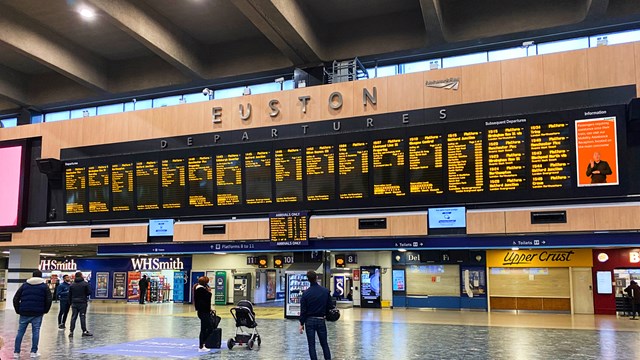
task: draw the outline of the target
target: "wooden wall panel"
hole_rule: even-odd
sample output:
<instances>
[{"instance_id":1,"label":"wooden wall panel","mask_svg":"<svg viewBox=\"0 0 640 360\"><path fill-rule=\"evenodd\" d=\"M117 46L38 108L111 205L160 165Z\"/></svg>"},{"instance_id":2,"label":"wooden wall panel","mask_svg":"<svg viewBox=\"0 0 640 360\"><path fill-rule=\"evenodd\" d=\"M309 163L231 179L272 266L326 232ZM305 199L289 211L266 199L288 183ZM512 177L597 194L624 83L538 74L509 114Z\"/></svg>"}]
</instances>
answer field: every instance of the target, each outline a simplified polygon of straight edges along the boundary
<instances>
[{"instance_id":1,"label":"wooden wall panel","mask_svg":"<svg viewBox=\"0 0 640 360\"><path fill-rule=\"evenodd\" d=\"M201 103L196 103L194 104L186 104L179 107L179 111L175 118L176 126L176 135L189 135L201 133L206 131L211 131L212 125L209 114L208 118L203 112L204 105ZM205 129L205 123L210 126Z\"/></svg>"},{"instance_id":2,"label":"wooden wall panel","mask_svg":"<svg viewBox=\"0 0 640 360\"><path fill-rule=\"evenodd\" d=\"M208 116L212 121L212 111L214 107L218 107L222 108L220 111L220 118L221 122L212 124L210 132L227 131L235 129L234 125L235 126L239 126L238 124L234 124L233 121L234 116L233 112L237 111L237 107L234 111L233 105L234 101L231 99L221 99L207 102L208 106Z\"/></svg>"},{"instance_id":3,"label":"wooden wall panel","mask_svg":"<svg viewBox=\"0 0 640 360\"><path fill-rule=\"evenodd\" d=\"M543 61L541 56L533 56L531 57L503 61L501 65L502 98L506 99L539 95L544 93Z\"/></svg>"},{"instance_id":4,"label":"wooden wall panel","mask_svg":"<svg viewBox=\"0 0 640 360\"><path fill-rule=\"evenodd\" d=\"M84 118L80 121L83 121L82 132L82 144L91 145L98 145L102 144L106 142L106 137L107 123L104 116L96 116Z\"/></svg>"},{"instance_id":5,"label":"wooden wall panel","mask_svg":"<svg viewBox=\"0 0 640 360\"><path fill-rule=\"evenodd\" d=\"M424 75L422 72L388 77L381 78L376 80L381 80L386 79L387 83L386 100L387 108L388 112L393 112L418 109L424 108L424 94L425 90ZM381 95L379 87L379 96Z\"/></svg>"},{"instance_id":6,"label":"wooden wall panel","mask_svg":"<svg viewBox=\"0 0 640 360\"><path fill-rule=\"evenodd\" d=\"M567 311L567 312L571 311L571 299L567 298L542 298L542 309L546 311Z\"/></svg>"},{"instance_id":7,"label":"wooden wall panel","mask_svg":"<svg viewBox=\"0 0 640 360\"><path fill-rule=\"evenodd\" d=\"M636 96L640 95L640 42L635 42L634 44L635 56L635 63L636 83Z\"/></svg>"},{"instance_id":8,"label":"wooden wall panel","mask_svg":"<svg viewBox=\"0 0 640 360\"><path fill-rule=\"evenodd\" d=\"M462 81L464 81L464 88L461 82L462 98L463 103L470 103L497 100L502 98L502 79L501 66L500 62L490 62L488 63L466 66L462 67Z\"/></svg>"},{"instance_id":9,"label":"wooden wall panel","mask_svg":"<svg viewBox=\"0 0 640 360\"><path fill-rule=\"evenodd\" d=\"M19 127L12 127L8 128L0 128L0 140L4 141L7 140L17 139L22 138L20 135L20 131Z\"/></svg>"},{"instance_id":10,"label":"wooden wall panel","mask_svg":"<svg viewBox=\"0 0 640 360\"><path fill-rule=\"evenodd\" d=\"M521 310L542 310L543 308L543 303L542 298L517 298L517 305L516 309Z\"/></svg>"},{"instance_id":11,"label":"wooden wall panel","mask_svg":"<svg viewBox=\"0 0 640 360\"><path fill-rule=\"evenodd\" d=\"M321 92L320 99L324 108L321 112L323 114L327 114L329 119L349 117L354 116L355 101L361 101L360 98L354 98L354 87L355 82L343 82L321 87ZM329 96L336 91L342 95L342 106L338 109L333 109L329 104ZM338 104L337 100L332 103Z\"/></svg>"},{"instance_id":12,"label":"wooden wall panel","mask_svg":"<svg viewBox=\"0 0 640 360\"><path fill-rule=\"evenodd\" d=\"M224 109L229 117L233 128L243 130L260 126L260 119L254 115L254 111L258 111L258 108L264 106L269 107L259 102L261 95L252 95L246 96L235 97L230 99L230 108ZM240 106L242 106L244 116L248 115L248 107L251 106L251 115L248 119L244 120L241 119Z\"/></svg>"},{"instance_id":13,"label":"wooden wall panel","mask_svg":"<svg viewBox=\"0 0 640 360\"><path fill-rule=\"evenodd\" d=\"M256 97L256 102L253 106L252 116L257 123L257 127L268 127L289 124L292 120L290 112L290 107L287 106L288 97L286 92L278 92L276 93L270 93L258 95ZM272 111L269 106L269 102L274 99L279 101L275 106L280 110L277 116L273 117L269 115Z\"/></svg>"},{"instance_id":14,"label":"wooden wall panel","mask_svg":"<svg viewBox=\"0 0 640 360\"><path fill-rule=\"evenodd\" d=\"M622 206L618 207L602 207L594 208L595 228L599 230L636 230L640 229L640 206Z\"/></svg>"},{"instance_id":15,"label":"wooden wall panel","mask_svg":"<svg viewBox=\"0 0 640 360\"><path fill-rule=\"evenodd\" d=\"M504 211L490 211L485 212L467 212L467 234L504 234L506 231L506 219Z\"/></svg>"},{"instance_id":16,"label":"wooden wall panel","mask_svg":"<svg viewBox=\"0 0 640 360\"><path fill-rule=\"evenodd\" d=\"M240 240L252 240L258 238L258 227L255 221L231 221L227 223L226 230L228 235L228 239L233 241Z\"/></svg>"},{"instance_id":17,"label":"wooden wall panel","mask_svg":"<svg viewBox=\"0 0 640 360\"><path fill-rule=\"evenodd\" d=\"M62 136L62 127L60 122L53 122L55 123L43 124L36 124L40 127L42 134L42 145L41 158L51 158L60 159L60 151L61 145L60 140Z\"/></svg>"},{"instance_id":18,"label":"wooden wall panel","mask_svg":"<svg viewBox=\"0 0 640 360\"><path fill-rule=\"evenodd\" d=\"M177 222L174 227L174 241L194 241L201 240L202 236L202 224L190 223L185 223Z\"/></svg>"},{"instance_id":19,"label":"wooden wall panel","mask_svg":"<svg viewBox=\"0 0 640 360\"><path fill-rule=\"evenodd\" d=\"M530 211L526 210L521 210L517 211L505 211L506 233L517 233L540 232L549 232L549 224L537 224L535 225L531 224L530 215Z\"/></svg>"},{"instance_id":20,"label":"wooden wall panel","mask_svg":"<svg viewBox=\"0 0 640 360\"><path fill-rule=\"evenodd\" d=\"M104 115L106 116L101 117L107 124L104 130L104 135L105 143L114 143L119 142L126 141L124 138L129 136L130 130L131 125L126 116Z\"/></svg>"},{"instance_id":21,"label":"wooden wall panel","mask_svg":"<svg viewBox=\"0 0 640 360\"><path fill-rule=\"evenodd\" d=\"M256 221L257 231L257 239L263 240L262 239L266 240L270 239L270 233L269 222L268 220L266 221Z\"/></svg>"},{"instance_id":22,"label":"wooden wall panel","mask_svg":"<svg viewBox=\"0 0 640 360\"><path fill-rule=\"evenodd\" d=\"M443 106L448 105L456 105L462 103L462 93L466 86L466 79L462 79L462 69L458 67L453 68L434 70L423 72L423 84L429 81L436 81L445 80L449 78L460 78L459 90L448 90L440 88L424 87L424 105L426 108Z\"/></svg>"},{"instance_id":23,"label":"wooden wall panel","mask_svg":"<svg viewBox=\"0 0 640 360\"><path fill-rule=\"evenodd\" d=\"M594 208L585 208L581 209L577 208L566 209L567 223L553 224L549 224L549 230L553 232L568 231L592 231L596 230L594 218Z\"/></svg>"},{"instance_id":24,"label":"wooden wall panel","mask_svg":"<svg viewBox=\"0 0 640 360\"><path fill-rule=\"evenodd\" d=\"M391 102L389 98L390 92L388 82L389 77L361 80L353 82L353 116L365 116L383 113L391 112L390 108ZM376 88L377 98L377 104L371 104L368 100L366 106L363 105L363 89L367 89L373 97L374 91L374 87Z\"/></svg>"},{"instance_id":25,"label":"wooden wall panel","mask_svg":"<svg viewBox=\"0 0 640 360\"><path fill-rule=\"evenodd\" d=\"M565 52L543 55L544 87L544 93L547 94L584 90L588 88L587 54L587 50L576 50L578 51Z\"/></svg>"},{"instance_id":26,"label":"wooden wall panel","mask_svg":"<svg viewBox=\"0 0 640 360\"><path fill-rule=\"evenodd\" d=\"M490 304L491 310L515 310L517 307L517 299L514 297L493 297L493 295L490 299Z\"/></svg>"},{"instance_id":27,"label":"wooden wall panel","mask_svg":"<svg viewBox=\"0 0 640 360\"><path fill-rule=\"evenodd\" d=\"M323 110L327 104L327 99L322 98L322 87L318 86L313 86L311 87L301 88L288 91L289 98L287 99L286 106L290 106L290 114L292 123L301 123L322 120L328 120L328 118ZM302 96L310 96L310 100L307 101L305 114L302 112L303 104L298 98Z\"/></svg>"},{"instance_id":28,"label":"wooden wall panel","mask_svg":"<svg viewBox=\"0 0 640 360\"><path fill-rule=\"evenodd\" d=\"M352 237L356 236L357 226L357 218L353 217L342 218L336 217L311 217L309 227L310 225L310 230L309 234L310 238L327 237Z\"/></svg>"},{"instance_id":29,"label":"wooden wall panel","mask_svg":"<svg viewBox=\"0 0 640 360\"><path fill-rule=\"evenodd\" d=\"M624 85L635 84L635 73L636 67L634 59L634 44L620 44L622 45L603 46L592 48L587 52L589 88L600 88Z\"/></svg>"},{"instance_id":30,"label":"wooden wall panel","mask_svg":"<svg viewBox=\"0 0 640 360\"><path fill-rule=\"evenodd\" d=\"M416 214L414 215L392 216L387 216L387 226L390 230L390 236L402 236L427 235L427 214Z\"/></svg>"}]
</instances>

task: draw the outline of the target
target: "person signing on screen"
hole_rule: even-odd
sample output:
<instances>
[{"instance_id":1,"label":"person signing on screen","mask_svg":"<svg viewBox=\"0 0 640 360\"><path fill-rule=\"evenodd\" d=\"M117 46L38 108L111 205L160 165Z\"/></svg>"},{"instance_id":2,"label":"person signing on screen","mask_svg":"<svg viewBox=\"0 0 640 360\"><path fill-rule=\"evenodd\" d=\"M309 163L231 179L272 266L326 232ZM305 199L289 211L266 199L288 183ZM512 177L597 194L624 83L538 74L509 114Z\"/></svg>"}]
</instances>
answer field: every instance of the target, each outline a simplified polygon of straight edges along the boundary
<instances>
[{"instance_id":1,"label":"person signing on screen","mask_svg":"<svg viewBox=\"0 0 640 360\"><path fill-rule=\"evenodd\" d=\"M590 162L587 168L586 175L591 177L591 183L594 184L606 183L606 176L612 174L612 170L607 162L603 160L601 160L601 156L599 152L594 152L593 157Z\"/></svg>"}]
</instances>

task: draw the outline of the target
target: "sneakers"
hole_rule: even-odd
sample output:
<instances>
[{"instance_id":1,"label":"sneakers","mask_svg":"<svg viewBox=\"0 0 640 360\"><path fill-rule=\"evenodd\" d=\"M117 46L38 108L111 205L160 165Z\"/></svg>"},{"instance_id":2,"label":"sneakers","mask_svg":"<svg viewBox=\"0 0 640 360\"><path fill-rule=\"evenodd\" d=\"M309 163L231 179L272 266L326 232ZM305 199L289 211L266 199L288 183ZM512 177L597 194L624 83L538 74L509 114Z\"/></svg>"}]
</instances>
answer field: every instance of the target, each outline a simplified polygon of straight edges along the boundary
<instances>
[{"instance_id":1,"label":"sneakers","mask_svg":"<svg viewBox=\"0 0 640 360\"><path fill-rule=\"evenodd\" d=\"M40 357L41 354L39 353L30 353L30 358L36 358Z\"/></svg>"},{"instance_id":2,"label":"sneakers","mask_svg":"<svg viewBox=\"0 0 640 360\"><path fill-rule=\"evenodd\" d=\"M88 331L84 331L82 334L83 337L89 337L94 335L92 333Z\"/></svg>"},{"instance_id":3,"label":"sneakers","mask_svg":"<svg viewBox=\"0 0 640 360\"><path fill-rule=\"evenodd\" d=\"M201 348L197 351L200 353L205 353L210 351L211 350L205 347L202 348Z\"/></svg>"},{"instance_id":4,"label":"sneakers","mask_svg":"<svg viewBox=\"0 0 640 360\"><path fill-rule=\"evenodd\" d=\"M14 359L19 360L20 358L20 353L14 353L13 356L14 354Z\"/></svg>"},{"instance_id":5,"label":"sneakers","mask_svg":"<svg viewBox=\"0 0 640 360\"><path fill-rule=\"evenodd\" d=\"M59 324L58 327L59 330L64 330L66 328L64 324Z\"/></svg>"},{"instance_id":6,"label":"sneakers","mask_svg":"<svg viewBox=\"0 0 640 360\"><path fill-rule=\"evenodd\" d=\"M70 338L74 337L73 336L73 332L70 332L68 336Z\"/></svg>"}]
</instances>

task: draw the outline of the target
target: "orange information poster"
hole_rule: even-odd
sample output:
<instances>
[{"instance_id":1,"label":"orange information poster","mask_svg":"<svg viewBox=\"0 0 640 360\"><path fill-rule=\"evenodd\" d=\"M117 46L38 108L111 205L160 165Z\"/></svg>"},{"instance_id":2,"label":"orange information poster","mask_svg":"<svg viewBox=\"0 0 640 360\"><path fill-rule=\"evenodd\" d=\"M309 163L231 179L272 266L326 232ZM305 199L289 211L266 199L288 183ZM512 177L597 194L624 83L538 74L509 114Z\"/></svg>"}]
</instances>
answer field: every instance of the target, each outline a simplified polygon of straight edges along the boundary
<instances>
[{"instance_id":1,"label":"orange information poster","mask_svg":"<svg viewBox=\"0 0 640 360\"><path fill-rule=\"evenodd\" d=\"M604 117L600 118L577 120L575 124L577 157L576 163L578 187L589 186L619 185L617 143L616 132L616 117Z\"/></svg>"}]
</instances>

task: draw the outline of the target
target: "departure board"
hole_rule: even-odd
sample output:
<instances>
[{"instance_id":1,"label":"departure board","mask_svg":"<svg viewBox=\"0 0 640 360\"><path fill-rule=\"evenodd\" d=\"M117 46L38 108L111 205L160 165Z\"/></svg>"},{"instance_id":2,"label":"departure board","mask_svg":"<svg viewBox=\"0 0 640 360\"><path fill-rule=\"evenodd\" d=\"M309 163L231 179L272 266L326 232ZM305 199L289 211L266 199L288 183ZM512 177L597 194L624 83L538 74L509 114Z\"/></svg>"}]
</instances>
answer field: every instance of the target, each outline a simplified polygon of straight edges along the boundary
<instances>
[{"instance_id":1,"label":"departure board","mask_svg":"<svg viewBox=\"0 0 640 360\"><path fill-rule=\"evenodd\" d=\"M487 130L487 140L489 191L509 191L523 189L526 183L527 176L525 134L525 127L508 127L499 129L491 129Z\"/></svg>"},{"instance_id":2,"label":"departure board","mask_svg":"<svg viewBox=\"0 0 640 360\"><path fill-rule=\"evenodd\" d=\"M65 207L67 214L81 214L86 212L86 187L87 183L86 174L86 167L79 167L66 167L65 173L66 206Z\"/></svg>"},{"instance_id":3,"label":"departure board","mask_svg":"<svg viewBox=\"0 0 640 360\"><path fill-rule=\"evenodd\" d=\"M176 158L174 159L170 159L162 160L161 165L162 206L163 209L177 209L185 207L186 181L186 162L184 158Z\"/></svg>"},{"instance_id":4,"label":"departure board","mask_svg":"<svg viewBox=\"0 0 640 360\"><path fill-rule=\"evenodd\" d=\"M288 148L286 149L279 149L275 150L275 178L276 202L294 202L303 201L303 156L301 148Z\"/></svg>"},{"instance_id":5,"label":"departure board","mask_svg":"<svg viewBox=\"0 0 640 360\"><path fill-rule=\"evenodd\" d=\"M369 167L368 142L355 142L339 144L338 149L339 185L339 199L361 199L369 196Z\"/></svg>"},{"instance_id":6,"label":"departure board","mask_svg":"<svg viewBox=\"0 0 640 360\"><path fill-rule=\"evenodd\" d=\"M252 151L244 154L244 163L246 178L246 203L251 205L258 204L269 204L273 202L272 193L272 183L271 178L272 166L271 151Z\"/></svg>"},{"instance_id":7,"label":"departure board","mask_svg":"<svg viewBox=\"0 0 640 360\"><path fill-rule=\"evenodd\" d=\"M189 189L188 200L189 206L197 208L214 206L214 190L213 171L212 156L199 156L197 157L188 157L188 179Z\"/></svg>"},{"instance_id":8,"label":"departure board","mask_svg":"<svg viewBox=\"0 0 640 360\"><path fill-rule=\"evenodd\" d=\"M404 139L395 138L397 139L374 140L372 144L372 152L374 181L373 185L374 195L378 196L385 195L404 196L406 191L405 188L405 170Z\"/></svg>"},{"instance_id":9,"label":"departure board","mask_svg":"<svg viewBox=\"0 0 640 360\"><path fill-rule=\"evenodd\" d=\"M89 212L92 213L109 212L109 167L108 165L99 165L97 166L89 166L87 171L88 175L87 182L88 180L89 196L88 202L89 206Z\"/></svg>"},{"instance_id":10,"label":"departure board","mask_svg":"<svg viewBox=\"0 0 640 360\"><path fill-rule=\"evenodd\" d=\"M306 161L307 201L326 201L335 199L335 154L333 145L324 145L322 146L315 146L307 147L305 153Z\"/></svg>"},{"instance_id":11,"label":"departure board","mask_svg":"<svg viewBox=\"0 0 640 360\"><path fill-rule=\"evenodd\" d=\"M531 173L533 189L544 189L563 188L570 187L571 171L570 153L571 149L570 130L569 123L562 122L530 126Z\"/></svg>"},{"instance_id":12,"label":"departure board","mask_svg":"<svg viewBox=\"0 0 640 360\"><path fill-rule=\"evenodd\" d=\"M415 193L442 194L444 190L443 155L443 142L442 135L424 135L409 138L409 148L410 192Z\"/></svg>"},{"instance_id":13,"label":"departure board","mask_svg":"<svg viewBox=\"0 0 640 360\"><path fill-rule=\"evenodd\" d=\"M216 174L217 196L217 205L222 206L236 205L242 203L242 168L240 154L234 153L236 154L224 154L216 155Z\"/></svg>"},{"instance_id":14,"label":"departure board","mask_svg":"<svg viewBox=\"0 0 640 360\"><path fill-rule=\"evenodd\" d=\"M134 176L133 163L120 163L111 165L111 183L112 203L113 201L112 210L113 212L129 211L133 210L134 204Z\"/></svg>"},{"instance_id":15,"label":"departure board","mask_svg":"<svg viewBox=\"0 0 640 360\"><path fill-rule=\"evenodd\" d=\"M137 210L156 210L160 208L159 193L159 176L158 161L152 160L150 161L136 162L136 168L135 172L136 180L136 206Z\"/></svg>"},{"instance_id":16,"label":"departure board","mask_svg":"<svg viewBox=\"0 0 640 360\"><path fill-rule=\"evenodd\" d=\"M305 245L308 241L308 212L282 212L280 213L271 213L269 217L270 227L270 240L272 245Z\"/></svg>"},{"instance_id":17,"label":"departure board","mask_svg":"<svg viewBox=\"0 0 640 360\"><path fill-rule=\"evenodd\" d=\"M482 132L478 131L466 131L468 132L449 133L447 137L447 146L448 180L449 178L448 190L453 193L469 193L480 192L484 190L483 169L483 157Z\"/></svg>"}]
</instances>

